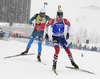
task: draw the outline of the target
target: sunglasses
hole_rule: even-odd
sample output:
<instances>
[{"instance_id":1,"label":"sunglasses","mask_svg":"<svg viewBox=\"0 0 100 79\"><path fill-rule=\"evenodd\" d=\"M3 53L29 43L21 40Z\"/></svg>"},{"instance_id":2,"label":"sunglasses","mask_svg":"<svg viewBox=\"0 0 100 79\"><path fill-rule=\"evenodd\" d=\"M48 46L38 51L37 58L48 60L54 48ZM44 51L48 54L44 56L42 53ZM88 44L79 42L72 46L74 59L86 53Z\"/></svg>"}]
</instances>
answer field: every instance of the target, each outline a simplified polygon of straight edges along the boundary
<instances>
[{"instance_id":1,"label":"sunglasses","mask_svg":"<svg viewBox=\"0 0 100 79\"><path fill-rule=\"evenodd\" d=\"M63 15L63 12L58 12L57 15L60 16L58 15Z\"/></svg>"},{"instance_id":2,"label":"sunglasses","mask_svg":"<svg viewBox=\"0 0 100 79\"><path fill-rule=\"evenodd\" d=\"M46 13L42 13L40 14L44 14Z\"/></svg>"},{"instance_id":3,"label":"sunglasses","mask_svg":"<svg viewBox=\"0 0 100 79\"><path fill-rule=\"evenodd\" d=\"M57 17L62 18L63 18L63 15L60 15Z\"/></svg>"}]
</instances>

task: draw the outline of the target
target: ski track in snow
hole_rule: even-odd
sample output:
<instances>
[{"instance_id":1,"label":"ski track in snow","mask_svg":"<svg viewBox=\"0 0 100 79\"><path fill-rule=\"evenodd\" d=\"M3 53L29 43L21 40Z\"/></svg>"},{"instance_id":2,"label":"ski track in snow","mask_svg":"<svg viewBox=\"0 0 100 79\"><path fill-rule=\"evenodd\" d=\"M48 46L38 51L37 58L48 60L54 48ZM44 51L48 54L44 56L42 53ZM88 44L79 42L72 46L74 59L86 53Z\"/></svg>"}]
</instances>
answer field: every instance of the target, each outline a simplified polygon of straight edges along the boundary
<instances>
[{"instance_id":1,"label":"ski track in snow","mask_svg":"<svg viewBox=\"0 0 100 79\"><path fill-rule=\"evenodd\" d=\"M54 53L54 49L55 48L43 45L42 46L42 54L41 56L42 62L46 64L47 65L40 64L42 63L37 62L37 51L38 45L35 43L33 43L29 51L29 53L35 53L35 55L25 56L18 57L7 59L3 59L3 57L13 55L19 54L24 51L26 47L28 42L27 43L21 42L21 40L25 40L30 41L26 39L12 39L14 40L10 40L4 41L5 40L0 40L0 76L1 74L0 79L66 79L64 78L69 79L100 79L100 61L99 63L100 57L100 53L88 51L83 51L72 49L71 50L73 57L75 61L79 66L80 68L96 73L95 75L79 71L75 70L73 70L65 68L65 66L72 66L66 53L64 50L65 49L60 49L60 52L57 64L57 71L58 75L55 75L53 71L52 70L52 62ZM84 57L81 57L81 53L83 53Z\"/></svg>"}]
</instances>

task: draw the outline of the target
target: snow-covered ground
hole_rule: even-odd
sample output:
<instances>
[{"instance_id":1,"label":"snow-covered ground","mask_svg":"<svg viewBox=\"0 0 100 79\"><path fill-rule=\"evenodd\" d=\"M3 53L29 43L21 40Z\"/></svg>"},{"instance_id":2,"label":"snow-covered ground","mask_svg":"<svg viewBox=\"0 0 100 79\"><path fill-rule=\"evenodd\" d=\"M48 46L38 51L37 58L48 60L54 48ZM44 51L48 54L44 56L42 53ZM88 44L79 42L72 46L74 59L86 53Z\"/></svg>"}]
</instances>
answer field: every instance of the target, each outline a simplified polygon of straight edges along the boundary
<instances>
[{"instance_id":1,"label":"snow-covered ground","mask_svg":"<svg viewBox=\"0 0 100 79\"><path fill-rule=\"evenodd\" d=\"M42 48L42 53L41 58L43 63L46 63L46 65L40 64L42 63L37 62L37 51L38 45L34 43L33 43L29 52L30 53L35 53L35 55L28 56L14 57L16 58L7 59L3 59L3 57L11 55L14 55L19 54L24 51L28 42L28 40L23 39L15 39L9 40L8 38L8 41L0 40L0 79L100 79L100 61L99 63L100 57L100 53L88 51L83 51L71 49L75 62L79 65L80 68L88 70L93 72L96 73L95 75L79 71L69 69L65 68L66 64L68 66L72 66L67 55L63 49L60 49L59 59L58 60L57 65L57 69L58 75L55 75L52 70L52 63L54 51L54 48L52 47L47 46L43 45ZM81 57L81 55L83 52L84 57ZM22 40L26 41L24 42L22 42Z\"/></svg>"}]
</instances>

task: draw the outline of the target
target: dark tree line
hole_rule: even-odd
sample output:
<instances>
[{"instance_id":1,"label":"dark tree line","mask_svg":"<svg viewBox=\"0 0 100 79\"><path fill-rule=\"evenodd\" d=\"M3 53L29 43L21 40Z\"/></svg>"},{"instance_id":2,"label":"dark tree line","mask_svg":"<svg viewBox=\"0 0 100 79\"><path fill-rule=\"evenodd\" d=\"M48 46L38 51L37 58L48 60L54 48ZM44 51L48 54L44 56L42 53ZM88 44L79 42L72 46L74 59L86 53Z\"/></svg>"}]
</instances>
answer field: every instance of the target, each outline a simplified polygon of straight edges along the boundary
<instances>
[{"instance_id":1,"label":"dark tree line","mask_svg":"<svg viewBox=\"0 0 100 79\"><path fill-rule=\"evenodd\" d=\"M0 0L0 22L4 22L17 23L23 23L28 22L29 18L30 18L30 14L31 0Z\"/></svg>"}]
</instances>

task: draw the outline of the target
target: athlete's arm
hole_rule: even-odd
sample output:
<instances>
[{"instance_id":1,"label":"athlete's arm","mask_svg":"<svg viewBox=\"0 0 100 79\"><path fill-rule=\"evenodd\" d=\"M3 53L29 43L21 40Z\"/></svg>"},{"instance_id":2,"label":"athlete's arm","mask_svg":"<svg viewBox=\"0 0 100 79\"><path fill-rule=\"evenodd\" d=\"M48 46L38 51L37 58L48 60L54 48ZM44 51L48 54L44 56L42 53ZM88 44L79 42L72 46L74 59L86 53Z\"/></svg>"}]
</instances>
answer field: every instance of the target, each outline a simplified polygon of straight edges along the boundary
<instances>
[{"instance_id":1,"label":"athlete's arm","mask_svg":"<svg viewBox=\"0 0 100 79\"><path fill-rule=\"evenodd\" d=\"M67 33L69 33L71 25L69 21L68 20L64 18L64 22L66 26L67 24Z\"/></svg>"},{"instance_id":2,"label":"athlete's arm","mask_svg":"<svg viewBox=\"0 0 100 79\"><path fill-rule=\"evenodd\" d=\"M45 33L48 34L48 26L55 24L54 23L54 19L51 19L47 24L45 28Z\"/></svg>"}]
</instances>

